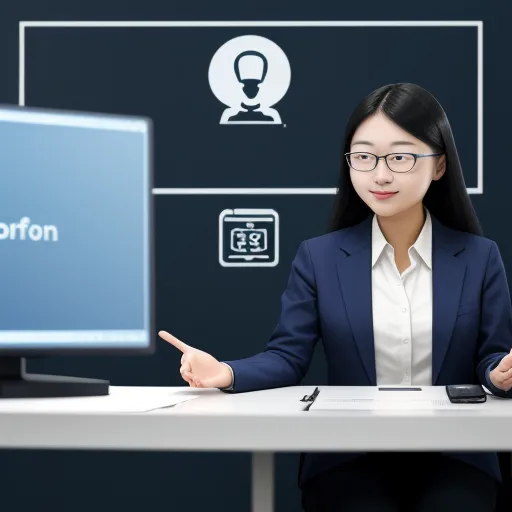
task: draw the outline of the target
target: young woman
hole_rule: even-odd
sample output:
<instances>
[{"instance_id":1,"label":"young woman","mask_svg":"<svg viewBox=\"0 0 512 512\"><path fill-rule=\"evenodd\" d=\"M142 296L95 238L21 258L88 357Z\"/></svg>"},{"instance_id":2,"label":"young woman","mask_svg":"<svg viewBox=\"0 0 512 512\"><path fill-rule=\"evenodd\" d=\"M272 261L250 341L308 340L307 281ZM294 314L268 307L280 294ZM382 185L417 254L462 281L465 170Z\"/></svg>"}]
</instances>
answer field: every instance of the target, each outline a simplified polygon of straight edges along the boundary
<instances>
[{"instance_id":1,"label":"young woman","mask_svg":"<svg viewBox=\"0 0 512 512\"><path fill-rule=\"evenodd\" d=\"M496 243L484 237L468 195L449 122L439 102L428 92L415 84L399 83L376 89L357 106L348 124L344 143L342 165L331 233L302 242L293 262L287 287L283 294L280 319L264 351L249 358L224 363L161 330L160 336L183 352L180 374L191 386L212 387L239 392L298 385L308 369L316 342L322 339L328 367L328 383L333 386L482 384L494 394L512 399L512 307L504 268ZM450 511L481 512L494 510L496 483L501 477L496 453L442 453L360 453L306 454L301 470L302 505L305 511Z\"/></svg>"}]
</instances>

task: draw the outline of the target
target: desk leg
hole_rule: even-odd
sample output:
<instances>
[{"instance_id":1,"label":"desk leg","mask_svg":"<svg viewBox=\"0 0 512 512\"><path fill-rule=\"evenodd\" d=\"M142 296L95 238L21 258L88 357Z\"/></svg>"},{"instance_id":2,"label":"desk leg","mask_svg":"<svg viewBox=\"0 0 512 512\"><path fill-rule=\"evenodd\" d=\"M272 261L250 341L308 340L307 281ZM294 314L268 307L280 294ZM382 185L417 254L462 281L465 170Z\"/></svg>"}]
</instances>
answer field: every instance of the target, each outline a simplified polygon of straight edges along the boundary
<instances>
[{"instance_id":1,"label":"desk leg","mask_svg":"<svg viewBox=\"0 0 512 512\"><path fill-rule=\"evenodd\" d=\"M252 483L251 481L252 503L251 512L274 512L274 454L271 452L253 452L252 457Z\"/></svg>"}]
</instances>

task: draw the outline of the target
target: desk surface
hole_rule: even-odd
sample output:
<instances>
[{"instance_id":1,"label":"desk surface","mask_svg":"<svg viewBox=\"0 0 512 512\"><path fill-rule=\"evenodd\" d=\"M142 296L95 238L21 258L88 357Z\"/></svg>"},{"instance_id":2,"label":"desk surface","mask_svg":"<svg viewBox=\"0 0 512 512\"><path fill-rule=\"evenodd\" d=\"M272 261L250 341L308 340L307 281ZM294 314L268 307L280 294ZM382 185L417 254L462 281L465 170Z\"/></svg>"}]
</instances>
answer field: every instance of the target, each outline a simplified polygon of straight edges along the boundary
<instances>
[{"instance_id":1,"label":"desk surface","mask_svg":"<svg viewBox=\"0 0 512 512\"><path fill-rule=\"evenodd\" d=\"M0 400L0 448L93 449L111 450L258 451L294 452L305 451L410 450L512 450L512 401L489 396L485 404L467 406L459 405L443 410L315 411L305 411L301 398L313 390L312 386L298 386L238 394L227 394L215 389L132 387L111 387L112 396L141 395L153 396L171 391L201 396L170 408L141 413L93 412L67 411L62 399L55 402L48 400L42 408L38 399L36 408L33 400ZM440 397L445 397L444 387L434 388Z\"/></svg>"}]
</instances>

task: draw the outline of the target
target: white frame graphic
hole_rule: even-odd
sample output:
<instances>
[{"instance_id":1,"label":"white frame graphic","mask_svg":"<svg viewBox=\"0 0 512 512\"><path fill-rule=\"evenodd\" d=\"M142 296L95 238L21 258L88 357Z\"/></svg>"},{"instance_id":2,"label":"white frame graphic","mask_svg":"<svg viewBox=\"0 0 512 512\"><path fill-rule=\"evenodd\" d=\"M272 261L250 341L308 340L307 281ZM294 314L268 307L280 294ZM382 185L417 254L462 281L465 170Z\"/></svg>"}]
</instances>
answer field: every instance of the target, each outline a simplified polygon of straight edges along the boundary
<instances>
[{"instance_id":1,"label":"white frame graphic","mask_svg":"<svg viewBox=\"0 0 512 512\"><path fill-rule=\"evenodd\" d=\"M19 105L25 106L25 67L26 63L25 44L25 33L27 28L109 28L194 27L198 28L203 27L209 28L214 27L475 27L477 31L477 187L467 187L468 194L483 194L483 21L479 20L471 21L442 21L437 21L23 21L19 22ZM166 195L259 195L276 194L280 195L303 194L308 194L312 195L325 194L331 195L337 192L337 188L292 188L280 187L278 188L153 188L153 194Z\"/></svg>"}]
</instances>

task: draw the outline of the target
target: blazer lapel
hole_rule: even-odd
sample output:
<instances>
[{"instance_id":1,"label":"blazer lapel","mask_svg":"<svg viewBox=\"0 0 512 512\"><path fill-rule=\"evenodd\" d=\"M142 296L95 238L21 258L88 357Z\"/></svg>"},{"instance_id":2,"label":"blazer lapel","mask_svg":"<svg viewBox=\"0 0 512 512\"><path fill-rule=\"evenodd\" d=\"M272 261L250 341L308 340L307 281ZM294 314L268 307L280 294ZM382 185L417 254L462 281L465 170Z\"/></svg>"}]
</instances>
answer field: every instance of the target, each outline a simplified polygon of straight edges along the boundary
<instances>
[{"instance_id":1,"label":"blazer lapel","mask_svg":"<svg viewBox=\"0 0 512 512\"><path fill-rule=\"evenodd\" d=\"M370 217L344 234L342 241L340 254L337 260L337 272L349 323L361 358L369 380L370 385L376 385L376 374L373 324L371 278L371 223L372 217Z\"/></svg>"},{"instance_id":2,"label":"blazer lapel","mask_svg":"<svg viewBox=\"0 0 512 512\"><path fill-rule=\"evenodd\" d=\"M466 263L455 256L465 248L456 235L456 232L445 227L431 215L433 244L432 256L433 280L433 292L432 371L432 385L436 385L443 362L449 346L458 311L466 268Z\"/></svg>"}]
</instances>

